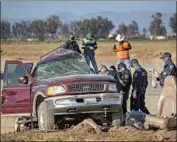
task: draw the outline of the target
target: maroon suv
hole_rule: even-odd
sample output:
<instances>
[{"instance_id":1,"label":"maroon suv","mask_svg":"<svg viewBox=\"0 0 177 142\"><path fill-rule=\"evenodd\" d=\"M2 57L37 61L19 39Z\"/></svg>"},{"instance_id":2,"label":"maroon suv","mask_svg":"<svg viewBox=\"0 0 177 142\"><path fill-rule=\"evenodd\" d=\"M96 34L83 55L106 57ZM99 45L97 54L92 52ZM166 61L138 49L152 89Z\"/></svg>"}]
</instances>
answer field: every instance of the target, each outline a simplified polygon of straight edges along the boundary
<instances>
[{"instance_id":1,"label":"maroon suv","mask_svg":"<svg viewBox=\"0 0 177 142\"><path fill-rule=\"evenodd\" d=\"M78 53L61 48L54 50L42 57L36 64L32 63L24 63L20 61L6 61L5 66L3 79L2 100L2 116L16 116L20 118L25 118L26 121L16 122L19 124L22 123L26 126L30 126L30 121L36 121L37 127L41 130L50 130L54 128L54 126L61 126L64 124L68 124L80 121L88 117L90 117L100 124L106 123L110 125L121 125L122 119L122 95L117 92L115 81L111 76L101 75L95 74L93 70L87 65L84 58Z\"/></svg>"}]
</instances>

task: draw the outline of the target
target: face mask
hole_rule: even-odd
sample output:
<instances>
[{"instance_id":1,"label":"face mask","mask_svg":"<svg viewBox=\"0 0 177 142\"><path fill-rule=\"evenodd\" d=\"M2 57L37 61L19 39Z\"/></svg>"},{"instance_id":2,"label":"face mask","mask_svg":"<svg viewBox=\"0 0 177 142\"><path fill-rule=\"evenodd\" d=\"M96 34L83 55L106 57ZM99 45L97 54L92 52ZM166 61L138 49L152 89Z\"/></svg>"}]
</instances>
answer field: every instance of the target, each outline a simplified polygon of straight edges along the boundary
<instances>
[{"instance_id":1,"label":"face mask","mask_svg":"<svg viewBox=\"0 0 177 142\"><path fill-rule=\"evenodd\" d=\"M131 69L132 75L135 71L135 69L131 67Z\"/></svg>"}]
</instances>

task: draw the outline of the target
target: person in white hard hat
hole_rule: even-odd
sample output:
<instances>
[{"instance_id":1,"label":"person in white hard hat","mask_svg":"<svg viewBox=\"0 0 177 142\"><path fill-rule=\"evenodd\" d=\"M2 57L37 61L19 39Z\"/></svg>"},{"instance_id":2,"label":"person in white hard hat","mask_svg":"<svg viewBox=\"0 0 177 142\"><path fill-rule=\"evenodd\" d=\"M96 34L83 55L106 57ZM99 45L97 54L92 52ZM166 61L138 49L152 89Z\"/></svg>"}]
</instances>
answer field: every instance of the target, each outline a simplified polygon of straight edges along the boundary
<instances>
[{"instance_id":1,"label":"person in white hard hat","mask_svg":"<svg viewBox=\"0 0 177 142\"><path fill-rule=\"evenodd\" d=\"M129 70L130 70L130 61L129 50L132 48L129 42L128 41L124 41L124 35L118 34L115 39L118 41L115 45L114 43L113 51L116 52L117 52L117 57L118 61L117 64L122 63L124 63Z\"/></svg>"}]
</instances>

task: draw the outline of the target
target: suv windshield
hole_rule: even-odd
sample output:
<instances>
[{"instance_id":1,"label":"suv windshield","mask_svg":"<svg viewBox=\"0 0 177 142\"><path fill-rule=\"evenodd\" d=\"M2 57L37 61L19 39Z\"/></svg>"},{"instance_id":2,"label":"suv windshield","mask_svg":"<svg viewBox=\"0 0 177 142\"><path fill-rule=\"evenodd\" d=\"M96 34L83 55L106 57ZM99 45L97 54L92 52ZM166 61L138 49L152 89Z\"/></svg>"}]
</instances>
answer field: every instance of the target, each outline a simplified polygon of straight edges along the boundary
<instances>
[{"instance_id":1,"label":"suv windshield","mask_svg":"<svg viewBox=\"0 0 177 142\"><path fill-rule=\"evenodd\" d=\"M61 59L57 59L49 61L43 62L43 63L38 65L37 70L37 78L38 80L45 79L56 78L56 77L72 75L87 74L94 74L94 73L91 69L87 64L85 60L82 56L74 54L72 55L71 55Z\"/></svg>"}]
</instances>

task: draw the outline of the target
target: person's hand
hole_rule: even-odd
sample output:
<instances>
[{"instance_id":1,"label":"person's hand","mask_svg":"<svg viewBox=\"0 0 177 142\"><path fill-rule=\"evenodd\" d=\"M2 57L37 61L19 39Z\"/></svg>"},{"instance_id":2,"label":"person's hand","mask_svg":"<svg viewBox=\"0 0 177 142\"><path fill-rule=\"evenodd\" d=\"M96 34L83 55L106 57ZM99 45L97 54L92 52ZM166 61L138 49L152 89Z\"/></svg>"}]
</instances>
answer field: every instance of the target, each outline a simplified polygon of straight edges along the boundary
<instances>
[{"instance_id":1,"label":"person's hand","mask_svg":"<svg viewBox=\"0 0 177 142\"><path fill-rule=\"evenodd\" d=\"M135 100L137 97L136 93L137 92L133 91L132 96Z\"/></svg>"},{"instance_id":2,"label":"person's hand","mask_svg":"<svg viewBox=\"0 0 177 142\"><path fill-rule=\"evenodd\" d=\"M155 69L154 72L154 77L157 78L159 77L159 75L157 71Z\"/></svg>"},{"instance_id":3,"label":"person's hand","mask_svg":"<svg viewBox=\"0 0 177 142\"><path fill-rule=\"evenodd\" d=\"M151 69L148 71L152 72L152 77L154 78L158 78L159 76L158 72L154 69Z\"/></svg>"}]
</instances>

